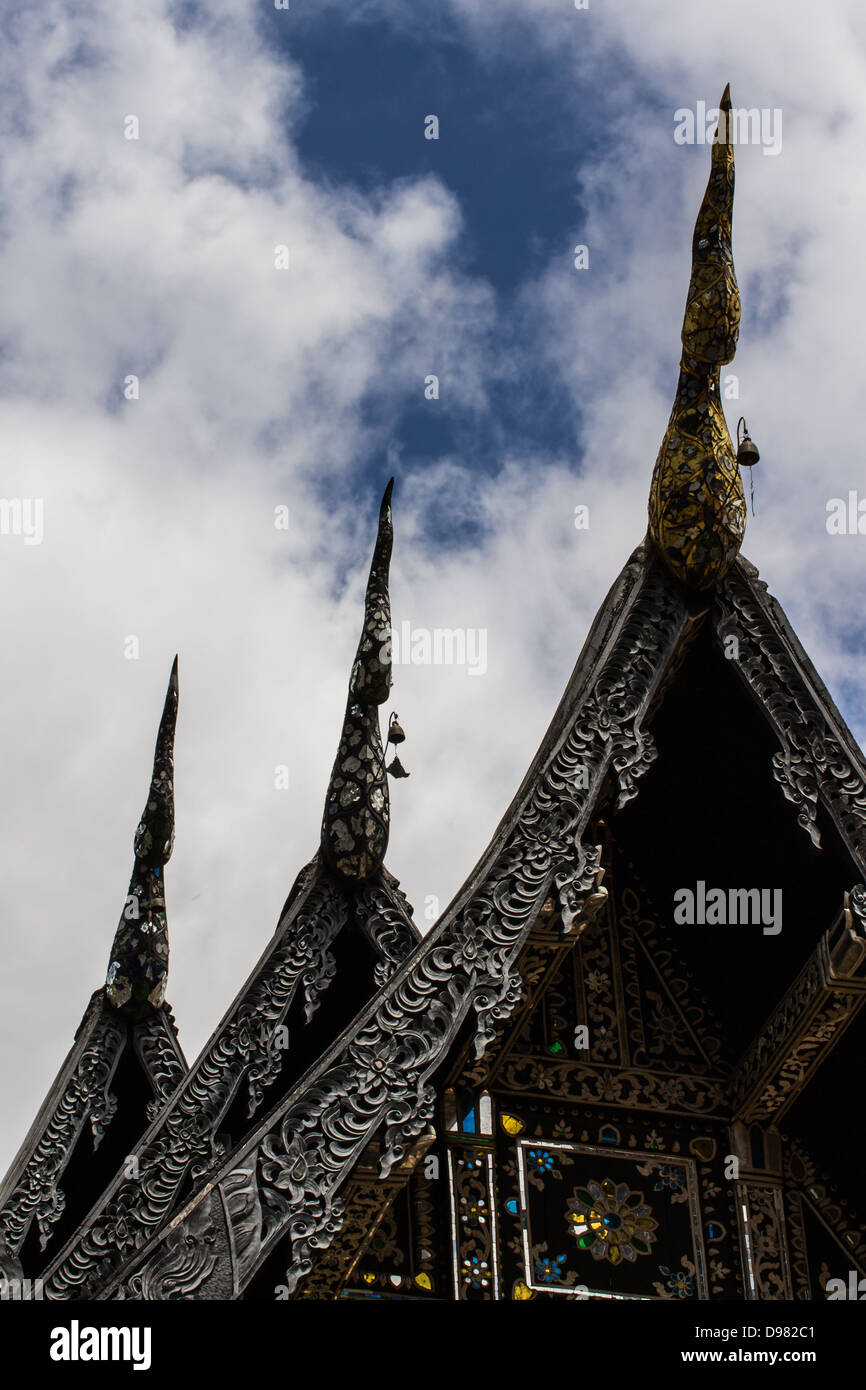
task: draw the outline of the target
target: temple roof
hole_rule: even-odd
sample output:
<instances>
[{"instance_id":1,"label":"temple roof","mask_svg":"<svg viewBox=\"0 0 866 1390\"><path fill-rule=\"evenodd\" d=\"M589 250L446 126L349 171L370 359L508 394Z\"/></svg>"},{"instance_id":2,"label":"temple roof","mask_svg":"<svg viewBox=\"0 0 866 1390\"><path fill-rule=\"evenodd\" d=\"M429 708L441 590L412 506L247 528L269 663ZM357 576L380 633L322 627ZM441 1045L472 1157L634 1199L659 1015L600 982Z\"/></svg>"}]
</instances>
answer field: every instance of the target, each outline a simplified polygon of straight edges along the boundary
<instances>
[{"instance_id":1,"label":"temple roof","mask_svg":"<svg viewBox=\"0 0 866 1390\"><path fill-rule=\"evenodd\" d=\"M770 970L750 960L751 995L734 983L721 991L729 1019L739 1012L744 1038L765 1067L762 1021L776 1012L809 960L820 962L824 987L846 984L862 1003L866 904L866 761L778 606L740 550L742 487L718 396L718 366L732 355L740 309L729 248L734 153L725 139L714 148L710 182L697 224L677 398L653 478L649 534L628 559L600 608L538 753L480 860L430 933L416 945L403 900L382 864L387 833L387 805L376 707L387 695L391 670L382 639L388 625L386 577L390 543L390 486L386 492L343 733L326 805L321 852L301 873L270 946L187 1078L137 1147L149 1182L130 1182L122 1173L106 1188L88 1229L75 1233L44 1275L48 1297L217 1298L240 1297L260 1270L279 1257L286 1290L292 1294L342 1225L345 1185L375 1141L382 1179L411 1166L429 1129L444 1065L469 1041L480 1058L526 992L520 964L533 931L559 944L576 939L604 899L601 821L643 815L634 839L663 892L711 852L750 869L771 839L821 856L805 875L794 853L772 861L797 888L796 923ZM292 999L304 995L309 1016L325 989L357 1006L333 955L334 943L359 937L397 942L380 967L377 990L352 1015L337 1011L295 1056L292 1080L273 1036ZM652 783L670 768L689 793L667 835ZM726 1099L732 1115L751 1084L758 1105L755 1076L734 1071ZM725 981L713 938L703 937L695 956ZM241 1094L253 1123L233 1124ZM766 827L747 800L758 787Z\"/></svg>"},{"instance_id":2,"label":"temple roof","mask_svg":"<svg viewBox=\"0 0 866 1390\"><path fill-rule=\"evenodd\" d=\"M320 850L299 874L264 953L184 1081L140 1143L141 1167L152 1169L152 1182L144 1184L120 1171L103 1194L103 1205L134 1204L147 1191L165 1215L210 1167L254 1127L254 1116L278 1100L397 970L419 940L411 908L383 861L388 835L387 779L377 709L388 696L391 680L388 572L392 541L391 480L383 497L366 596L362 634L351 672L346 712L337 756L327 795ZM160 942L160 872L170 848L170 798L164 795L167 784L156 775L136 844L138 855L129 896L146 900L145 922L159 929L144 936ZM158 981L158 950L141 958L139 939L122 919L110 969L110 989L123 977L122 1004L134 989L133 966L140 969L149 990L140 989L145 1005ZM73 1283L87 1278L86 1265L79 1267ZM86 1243L96 1239L91 1231L82 1234ZM168 703L164 729L172 718Z\"/></svg>"},{"instance_id":3,"label":"temple roof","mask_svg":"<svg viewBox=\"0 0 866 1390\"><path fill-rule=\"evenodd\" d=\"M116 1168L187 1071L173 1016L164 1001L168 962L167 928L162 873L173 842L173 741L178 699L177 661L175 657L158 734L150 792L134 839L135 860L130 887L115 937L106 984L92 995L70 1050L0 1188L0 1267L9 1273L20 1263L29 1278L39 1271L48 1251L85 1215Z\"/></svg>"},{"instance_id":4,"label":"temple roof","mask_svg":"<svg viewBox=\"0 0 866 1390\"><path fill-rule=\"evenodd\" d=\"M740 558L702 608L645 543L630 557L601 607L540 749L484 855L439 921L349 1026L243 1140L211 1170L180 1225L159 1232L140 1188L121 1201L125 1214L153 1237L125 1265L116 1259L103 1296L237 1296L280 1238L291 1238L286 1287L295 1288L339 1225L340 1191L364 1147L378 1135L383 1175L405 1162L430 1122L435 1096L432 1079L468 1028L479 1056L521 997L520 952L539 917L564 938L579 932L601 897L601 850L595 839L599 814L620 812L635 800L658 755L651 722L676 685L699 630L705 631L721 662L736 639L733 674L768 729L770 751L762 773L781 790L778 814L789 815L805 846L831 835L839 879L856 893L866 871L866 766L862 754L754 568ZM47 1276L52 1297L69 1297L97 1276L86 1234L66 1250ZM190 1237L183 1294L176 1283L174 1246ZM194 1252L223 1252L219 1288ZM110 1233L121 1190L107 1193L100 1219ZM791 983L763 976L765 1008ZM821 920L800 944L803 959L829 922Z\"/></svg>"}]
</instances>

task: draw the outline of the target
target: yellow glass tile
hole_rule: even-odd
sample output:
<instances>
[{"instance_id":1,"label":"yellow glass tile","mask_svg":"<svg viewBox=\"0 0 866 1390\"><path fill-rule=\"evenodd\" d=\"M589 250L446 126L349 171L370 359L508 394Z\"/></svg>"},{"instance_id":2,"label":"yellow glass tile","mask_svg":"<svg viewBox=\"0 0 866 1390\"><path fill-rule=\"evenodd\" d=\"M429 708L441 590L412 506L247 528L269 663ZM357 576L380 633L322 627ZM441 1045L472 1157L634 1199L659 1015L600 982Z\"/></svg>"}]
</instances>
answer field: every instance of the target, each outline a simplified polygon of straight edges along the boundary
<instances>
[{"instance_id":1,"label":"yellow glass tile","mask_svg":"<svg viewBox=\"0 0 866 1390\"><path fill-rule=\"evenodd\" d=\"M519 1135L525 1127L525 1123L515 1115L503 1113L500 1118L501 1125L505 1132L511 1135Z\"/></svg>"}]
</instances>

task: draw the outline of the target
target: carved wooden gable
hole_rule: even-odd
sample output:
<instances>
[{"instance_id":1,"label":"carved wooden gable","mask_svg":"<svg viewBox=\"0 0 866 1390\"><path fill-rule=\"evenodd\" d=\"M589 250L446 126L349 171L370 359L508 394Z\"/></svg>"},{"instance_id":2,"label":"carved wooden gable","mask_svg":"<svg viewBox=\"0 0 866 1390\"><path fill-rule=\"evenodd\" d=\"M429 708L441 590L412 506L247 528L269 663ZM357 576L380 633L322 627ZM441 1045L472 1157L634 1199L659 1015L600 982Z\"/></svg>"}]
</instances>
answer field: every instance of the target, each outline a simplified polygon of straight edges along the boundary
<instances>
[{"instance_id":1,"label":"carved wooden gable","mask_svg":"<svg viewBox=\"0 0 866 1390\"><path fill-rule=\"evenodd\" d=\"M473 1062L465 1045L443 1079L434 1142L369 1238L345 1287L346 1296L490 1299L572 1295L585 1288L600 1296L663 1297L741 1295L737 1281L735 1195L720 1167L728 1147L724 1097L732 1063L723 1054L717 1026L666 941L634 877L611 883L611 893L575 948L542 919L530 937L520 967L533 990L481 1060Z\"/></svg>"},{"instance_id":2,"label":"carved wooden gable","mask_svg":"<svg viewBox=\"0 0 866 1390\"><path fill-rule=\"evenodd\" d=\"M774 1127L738 1121L737 1058L676 948L671 929L625 855L608 840L605 855L609 896L575 945L564 946L552 913L534 928L520 961L529 994L479 1062L465 1043L442 1075L433 1132L421 1145L410 1172L392 1175L387 1193L379 1180L372 1150L346 1190L347 1222L295 1296L475 1301L542 1298L733 1299L823 1298L828 1277L841 1277L850 1266L864 1274L865 1234L798 1141Z\"/></svg>"},{"instance_id":3,"label":"carved wooden gable","mask_svg":"<svg viewBox=\"0 0 866 1390\"><path fill-rule=\"evenodd\" d=\"M210 1071L207 1050L163 1115L152 1183L108 1188L95 1227L70 1243L46 1274L48 1296L323 1298L354 1296L493 1298L572 1296L580 1285L598 1297L778 1298L801 1286L795 1236L787 1224L784 1132L801 1145L817 1170L832 1171L841 1147L827 1144L814 1096L839 1095L838 1045L862 1046L866 787L862 757L780 612L744 560L707 600L694 601L641 546L605 600L539 752L480 862L437 924L337 1038L243 1127L184 1192L184 1215L170 1220L191 1130L170 1128L190 1110L220 1112L224 1071ZM705 881L733 891L784 884L786 930L774 938L750 928L733 943L722 926L673 939L671 913L677 886ZM256 1062L246 1042L236 1055L248 1081ZM479 1248L461 1253L462 1211ZM602 919L599 879L602 863L612 891ZM631 1236L605 1244L599 1227ZM577 1047L575 1029L588 1028L588 1047Z\"/></svg>"}]
</instances>

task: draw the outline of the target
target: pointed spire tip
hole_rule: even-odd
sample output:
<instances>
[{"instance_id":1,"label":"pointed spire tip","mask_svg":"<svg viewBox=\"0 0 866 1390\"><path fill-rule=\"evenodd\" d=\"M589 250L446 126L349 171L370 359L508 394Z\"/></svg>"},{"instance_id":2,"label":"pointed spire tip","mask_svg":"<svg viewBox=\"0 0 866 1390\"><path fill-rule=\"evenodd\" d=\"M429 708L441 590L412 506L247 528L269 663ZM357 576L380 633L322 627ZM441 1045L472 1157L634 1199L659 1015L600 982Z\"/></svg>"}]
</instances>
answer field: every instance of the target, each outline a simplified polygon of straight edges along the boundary
<instances>
[{"instance_id":1,"label":"pointed spire tip","mask_svg":"<svg viewBox=\"0 0 866 1390\"><path fill-rule=\"evenodd\" d=\"M173 746L178 701L178 658L175 654L156 741L151 782L147 800L134 837L134 864L124 908L115 935L106 978L105 996L113 1007L133 1021L144 1020L164 1002L168 965L168 945L163 870L171 855L174 839Z\"/></svg>"},{"instance_id":2,"label":"pointed spire tip","mask_svg":"<svg viewBox=\"0 0 866 1390\"><path fill-rule=\"evenodd\" d=\"M680 374L674 405L653 473L649 504L650 535L673 573L690 587L705 591L724 577L737 555L745 530L745 499L736 456L719 396L720 366L733 360L738 340L740 304L731 244L735 170L730 83L722 94L712 146L710 175L695 225L692 248L692 267L683 323Z\"/></svg>"},{"instance_id":3,"label":"pointed spire tip","mask_svg":"<svg viewBox=\"0 0 866 1390\"><path fill-rule=\"evenodd\" d=\"M321 831L321 849L325 862L343 879L359 882L378 874L383 862L389 834L389 798L377 707L387 699L391 686L391 618L388 577L393 538L390 502L394 481L393 476L388 482L382 500L375 546L365 597L364 624L351 675L342 734L329 785Z\"/></svg>"}]
</instances>

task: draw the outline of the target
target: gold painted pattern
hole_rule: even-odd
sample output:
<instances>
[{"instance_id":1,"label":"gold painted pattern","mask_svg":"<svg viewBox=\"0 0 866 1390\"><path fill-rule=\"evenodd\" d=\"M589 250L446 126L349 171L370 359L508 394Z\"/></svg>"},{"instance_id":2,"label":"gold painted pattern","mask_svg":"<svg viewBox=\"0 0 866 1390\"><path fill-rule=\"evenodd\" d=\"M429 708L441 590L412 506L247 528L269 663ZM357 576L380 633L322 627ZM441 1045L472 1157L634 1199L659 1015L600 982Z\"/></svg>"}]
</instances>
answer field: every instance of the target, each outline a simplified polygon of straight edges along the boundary
<instances>
[{"instance_id":1,"label":"gold painted pattern","mask_svg":"<svg viewBox=\"0 0 866 1390\"><path fill-rule=\"evenodd\" d=\"M720 367L735 356L741 310L731 245L734 180L734 152L729 130L730 94L727 86L721 102L709 180L694 232L691 276L682 331L683 349L676 398L654 469L649 498L649 533L672 572L682 581L700 590L710 588L726 574L737 555L745 532L746 507L739 467L720 400Z\"/></svg>"}]
</instances>

